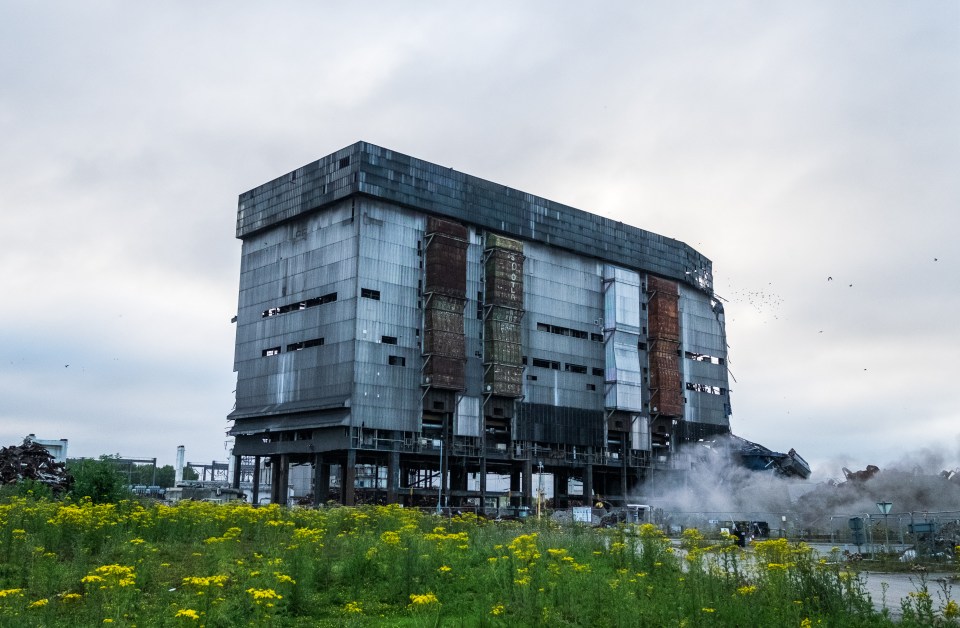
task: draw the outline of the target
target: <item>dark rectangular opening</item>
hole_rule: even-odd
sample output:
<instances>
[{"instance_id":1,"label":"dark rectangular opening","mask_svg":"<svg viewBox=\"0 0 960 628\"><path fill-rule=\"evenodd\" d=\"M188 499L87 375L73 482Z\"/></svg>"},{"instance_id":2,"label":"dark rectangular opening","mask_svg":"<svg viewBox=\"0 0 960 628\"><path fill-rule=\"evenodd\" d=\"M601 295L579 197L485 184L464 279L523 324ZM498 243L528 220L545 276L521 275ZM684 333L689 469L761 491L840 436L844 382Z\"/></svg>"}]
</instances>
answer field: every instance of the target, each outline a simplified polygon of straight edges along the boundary
<instances>
[{"instance_id":1,"label":"dark rectangular opening","mask_svg":"<svg viewBox=\"0 0 960 628\"><path fill-rule=\"evenodd\" d=\"M361 298L367 298L375 300L380 300L380 291L366 288L361 288Z\"/></svg>"},{"instance_id":2,"label":"dark rectangular opening","mask_svg":"<svg viewBox=\"0 0 960 628\"><path fill-rule=\"evenodd\" d=\"M286 349L288 352L292 351L296 351L313 347L324 345L324 338L316 338L308 340L289 344L288 344Z\"/></svg>"},{"instance_id":3,"label":"dark rectangular opening","mask_svg":"<svg viewBox=\"0 0 960 628\"><path fill-rule=\"evenodd\" d=\"M381 343L394 345L398 344L398 340L396 337L388 336L382 336L381 339Z\"/></svg>"},{"instance_id":4,"label":"dark rectangular opening","mask_svg":"<svg viewBox=\"0 0 960 628\"><path fill-rule=\"evenodd\" d=\"M587 366L583 365L567 363L566 362L564 371L583 374L587 373Z\"/></svg>"},{"instance_id":5,"label":"dark rectangular opening","mask_svg":"<svg viewBox=\"0 0 960 628\"><path fill-rule=\"evenodd\" d=\"M262 350L262 357L272 356L277 355L281 352L281 346L276 346Z\"/></svg>"},{"instance_id":6,"label":"dark rectangular opening","mask_svg":"<svg viewBox=\"0 0 960 628\"><path fill-rule=\"evenodd\" d=\"M594 376L603 377L605 376L605 369L603 368L594 367L592 370L592 373Z\"/></svg>"},{"instance_id":7,"label":"dark rectangular opening","mask_svg":"<svg viewBox=\"0 0 960 628\"><path fill-rule=\"evenodd\" d=\"M405 358L401 356L390 355L388 358L388 364L394 366L405 366Z\"/></svg>"}]
</instances>

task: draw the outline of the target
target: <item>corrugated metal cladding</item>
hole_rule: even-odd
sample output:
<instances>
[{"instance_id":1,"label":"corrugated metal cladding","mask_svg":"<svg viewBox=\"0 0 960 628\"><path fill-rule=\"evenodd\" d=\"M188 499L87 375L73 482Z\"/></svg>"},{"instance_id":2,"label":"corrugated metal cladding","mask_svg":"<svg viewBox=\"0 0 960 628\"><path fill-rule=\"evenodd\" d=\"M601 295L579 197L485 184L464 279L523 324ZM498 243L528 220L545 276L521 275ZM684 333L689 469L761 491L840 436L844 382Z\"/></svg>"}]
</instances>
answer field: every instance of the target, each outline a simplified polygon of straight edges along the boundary
<instances>
[{"instance_id":1,"label":"corrugated metal cladding","mask_svg":"<svg viewBox=\"0 0 960 628\"><path fill-rule=\"evenodd\" d=\"M422 323L422 302L417 289L421 274L421 253L417 244L422 242L426 222L424 216L376 201L362 199L354 204L358 216L359 248L358 265L355 277L357 312L355 323L356 357L353 365L354 390L351 400L351 425L388 430L418 431L420 423L420 331Z\"/></svg>"},{"instance_id":2,"label":"corrugated metal cladding","mask_svg":"<svg viewBox=\"0 0 960 628\"><path fill-rule=\"evenodd\" d=\"M349 201L289 223L275 226L243 240L238 319L234 370L238 371L235 417L303 403L310 408L343 406L352 393L356 310L355 290L357 269L358 236ZM336 294L338 298L323 301L322 296Z\"/></svg>"},{"instance_id":3,"label":"corrugated metal cladding","mask_svg":"<svg viewBox=\"0 0 960 628\"><path fill-rule=\"evenodd\" d=\"M240 195L236 237L243 238L274 225L311 212L354 194L361 194L394 204L441 216L529 242L538 242L638 270L642 270L682 282L706 291L712 290L712 262L684 243L634 227L364 142L359 142Z\"/></svg>"},{"instance_id":4,"label":"corrugated metal cladding","mask_svg":"<svg viewBox=\"0 0 960 628\"><path fill-rule=\"evenodd\" d=\"M729 397L724 313L720 302L701 292L680 286L680 310L684 363L686 410L685 420L693 422L725 425L731 412Z\"/></svg>"},{"instance_id":5,"label":"corrugated metal cladding","mask_svg":"<svg viewBox=\"0 0 960 628\"><path fill-rule=\"evenodd\" d=\"M604 268L604 315L606 374L606 407L629 412L639 412L643 410L643 400L640 348L641 344L641 282L639 273L606 264Z\"/></svg>"}]
</instances>

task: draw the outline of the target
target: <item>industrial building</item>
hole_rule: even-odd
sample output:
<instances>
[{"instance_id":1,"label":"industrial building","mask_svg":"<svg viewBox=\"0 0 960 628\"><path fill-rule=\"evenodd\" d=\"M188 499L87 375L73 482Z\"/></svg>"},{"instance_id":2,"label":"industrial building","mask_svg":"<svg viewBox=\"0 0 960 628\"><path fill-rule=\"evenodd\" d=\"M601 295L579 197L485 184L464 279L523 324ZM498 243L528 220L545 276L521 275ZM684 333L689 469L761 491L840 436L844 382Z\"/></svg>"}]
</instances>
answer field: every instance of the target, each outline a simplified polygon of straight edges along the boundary
<instances>
[{"instance_id":1,"label":"industrial building","mask_svg":"<svg viewBox=\"0 0 960 628\"><path fill-rule=\"evenodd\" d=\"M713 293L711 261L682 242L361 141L240 195L236 235L243 242L234 364L238 382L233 420L235 485L243 467L257 474L269 463L272 495L285 495L292 465L312 466L314 502L381 502L459 507L530 506L547 476L557 506L592 503L596 499L622 504L639 483L684 467L679 445L729 432L730 401L723 306Z\"/></svg>"}]
</instances>

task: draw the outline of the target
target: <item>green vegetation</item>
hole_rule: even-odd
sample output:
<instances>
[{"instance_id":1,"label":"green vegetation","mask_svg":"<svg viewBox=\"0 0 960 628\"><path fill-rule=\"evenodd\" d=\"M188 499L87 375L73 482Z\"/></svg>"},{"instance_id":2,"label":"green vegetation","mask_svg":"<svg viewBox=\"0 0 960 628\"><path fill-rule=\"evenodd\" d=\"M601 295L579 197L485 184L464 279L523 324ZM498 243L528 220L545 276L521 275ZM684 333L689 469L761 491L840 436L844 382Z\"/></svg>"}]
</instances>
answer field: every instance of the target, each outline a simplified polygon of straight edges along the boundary
<instances>
[{"instance_id":1,"label":"green vegetation","mask_svg":"<svg viewBox=\"0 0 960 628\"><path fill-rule=\"evenodd\" d=\"M68 495L76 500L88 498L97 504L114 503L130 498L132 494L129 489L127 478L117 467L110 456L101 456L98 460L88 459L69 460L67 466L67 473L74 479Z\"/></svg>"},{"instance_id":2,"label":"green vegetation","mask_svg":"<svg viewBox=\"0 0 960 628\"><path fill-rule=\"evenodd\" d=\"M727 537L708 542L695 530L686 531L679 550L651 524L600 530L580 526L560 528L542 521L496 523L465 515L448 519L396 506L308 509L183 502L176 506L122 500L110 504L90 499L56 501L9 495L0 500L0 626L250 626L677 626L894 626L887 616L873 610L856 573L818 559L806 546L778 540L760 542L744 552ZM958 626L959 609L922 590L905 603L901 626Z\"/></svg>"}]
</instances>

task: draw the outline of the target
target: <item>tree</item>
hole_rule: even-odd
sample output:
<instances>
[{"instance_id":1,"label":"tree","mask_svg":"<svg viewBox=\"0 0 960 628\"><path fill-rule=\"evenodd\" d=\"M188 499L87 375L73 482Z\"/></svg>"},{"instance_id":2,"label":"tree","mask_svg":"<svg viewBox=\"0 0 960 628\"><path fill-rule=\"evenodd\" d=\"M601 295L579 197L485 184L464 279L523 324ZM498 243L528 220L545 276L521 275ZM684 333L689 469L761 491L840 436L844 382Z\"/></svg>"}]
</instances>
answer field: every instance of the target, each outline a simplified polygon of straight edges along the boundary
<instances>
[{"instance_id":1,"label":"tree","mask_svg":"<svg viewBox=\"0 0 960 628\"><path fill-rule=\"evenodd\" d=\"M183 470L183 479L189 481L199 480L199 475L196 470L189 466L185 466Z\"/></svg>"},{"instance_id":2,"label":"tree","mask_svg":"<svg viewBox=\"0 0 960 628\"><path fill-rule=\"evenodd\" d=\"M176 473L174 467L168 464L157 469L156 478L156 484L163 488L169 488L174 486Z\"/></svg>"},{"instance_id":3,"label":"tree","mask_svg":"<svg viewBox=\"0 0 960 628\"><path fill-rule=\"evenodd\" d=\"M73 498L77 500L88 496L95 503L115 503L132 497L132 493L129 488L126 475L120 471L114 461L115 457L104 455L97 460L89 459L72 459L67 462L67 473L73 477L73 485L68 494Z\"/></svg>"}]
</instances>

